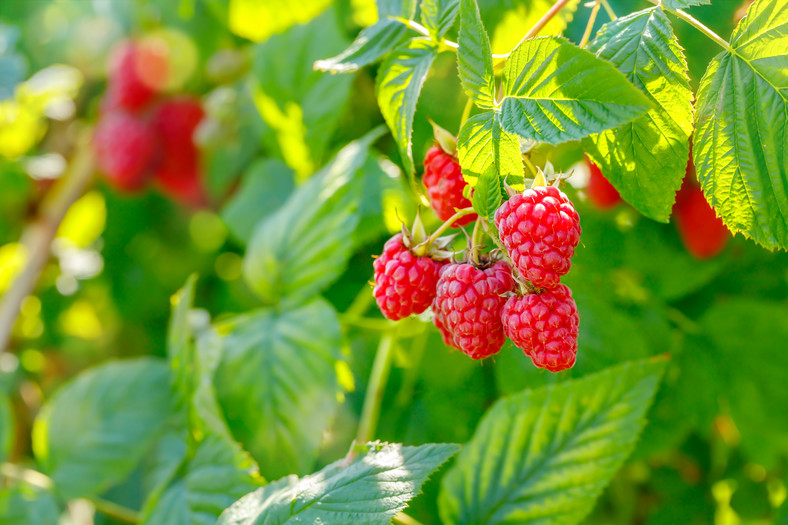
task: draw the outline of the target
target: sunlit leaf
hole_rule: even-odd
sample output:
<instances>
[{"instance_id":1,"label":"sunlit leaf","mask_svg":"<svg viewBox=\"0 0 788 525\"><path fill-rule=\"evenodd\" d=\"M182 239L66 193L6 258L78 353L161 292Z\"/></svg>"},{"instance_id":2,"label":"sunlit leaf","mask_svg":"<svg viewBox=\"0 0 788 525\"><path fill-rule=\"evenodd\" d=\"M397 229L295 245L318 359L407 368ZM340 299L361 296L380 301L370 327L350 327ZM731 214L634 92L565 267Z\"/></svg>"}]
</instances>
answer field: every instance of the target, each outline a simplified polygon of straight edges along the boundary
<instances>
[{"instance_id":1,"label":"sunlit leaf","mask_svg":"<svg viewBox=\"0 0 788 525\"><path fill-rule=\"evenodd\" d=\"M788 59L788 0L758 0L750 8L731 37L731 49L716 56L708 67L699 87L693 155L698 176L707 199L729 229L742 233L768 249L788 248L788 98L788 80L785 64Z\"/></svg>"},{"instance_id":2,"label":"sunlit leaf","mask_svg":"<svg viewBox=\"0 0 788 525\"><path fill-rule=\"evenodd\" d=\"M367 525L388 525L395 514L407 506L407 502L419 493L421 486L430 474L457 452L459 446L452 444L429 444L418 446L404 446L397 444L371 443L357 447L353 461L340 460L315 473L300 479L293 476L279 480L244 497L223 513L217 525L245 525L313 523L363 523Z\"/></svg>"},{"instance_id":3,"label":"sunlit leaf","mask_svg":"<svg viewBox=\"0 0 788 525\"><path fill-rule=\"evenodd\" d=\"M625 200L646 216L664 222L668 221L675 198L675 193L681 185L689 155L689 140L693 124L692 93L689 86L686 61L668 19L658 6L617 19L602 27L589 48L598 56L611 62L637 87L648 96L654 106L643 116L622 126L591 137L583 141L592 158L600 167L604 175L616 188Z\"/></svg>"}]
</instances>

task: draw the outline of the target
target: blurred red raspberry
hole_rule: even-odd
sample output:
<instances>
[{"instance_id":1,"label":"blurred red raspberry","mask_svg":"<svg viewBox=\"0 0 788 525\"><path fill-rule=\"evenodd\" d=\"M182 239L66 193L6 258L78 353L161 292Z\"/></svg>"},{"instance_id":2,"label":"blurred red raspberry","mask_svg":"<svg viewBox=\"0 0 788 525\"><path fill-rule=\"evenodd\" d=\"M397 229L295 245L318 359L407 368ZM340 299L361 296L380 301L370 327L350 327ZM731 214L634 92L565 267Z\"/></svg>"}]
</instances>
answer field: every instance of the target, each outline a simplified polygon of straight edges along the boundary
<instances>
[{"instance_id":1,"label":"blurred red raspberry","mask_svg":"<svg viewBox=\"0 0 788 525\"><path fill-rule=\"evenodd\" d=\"M97 165L106 175L109 181L116 187L125 191L132 191L141 189L149 178L149 169L154 156L155 148L155 134L153 128L145 121L135 116L119 111L115 111L103 116L98 122L94 131L93 146Z\"/></svg>"},{"instance_id":2,"label":"blurred red raspberry","mask_svg":"<svg viewBox=\"0 0 788 525\"><path fill-rule=\"evenodd\" d=\"M111 57L107 93L102 103L102 111L109 111L116 108L124 108L130 110L140 110L152 102L157 92L161 90L166 82L168 67L168 59L166 49L163 45L156 45L155 41L145 42L127 41L120 44L114 51Z\"/></svg>"},{"instance_id":3,"label":"blurred red raspberry","mask_svg":"<svg viewBox=\"0 0 788 525\"><path fill-rule=\"evenodd\" d=\"M602 173L599 167L589 159L586 159L590 172L588 183L586 191L592 204L598 208L604 210L612 208L619 204L622 200L617 190Z\"/></svg>"},{"instance_id":4,"label":"blurred red raspberry","mask_svg":"<svg viewBox=\"0 0 788 525\"><path fill-rule=\"evenodd\" d=\"M453 156L443 151L441 146L437 145L429 149L425 158L425 169L423 177L423 181L426 187L431 206L441 220L445 221L452 217L457 209L471 207L471 201L463 196L463 190L467 184L462 175L460 165ZM453 222L452 227L464 226L476 220L477 214L470 214Z\"/></svg>"}]
</instances>

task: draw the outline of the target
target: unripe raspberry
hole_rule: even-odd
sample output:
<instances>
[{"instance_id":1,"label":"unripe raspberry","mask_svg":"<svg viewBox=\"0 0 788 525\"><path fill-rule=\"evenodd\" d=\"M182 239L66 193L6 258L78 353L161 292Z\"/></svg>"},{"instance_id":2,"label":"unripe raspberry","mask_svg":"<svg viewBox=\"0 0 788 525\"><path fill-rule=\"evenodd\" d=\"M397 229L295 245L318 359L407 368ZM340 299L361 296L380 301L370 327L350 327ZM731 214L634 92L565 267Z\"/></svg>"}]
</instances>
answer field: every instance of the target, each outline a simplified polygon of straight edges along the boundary
<instances>
[{"instance_id":1,"label":"unripe raspberry","mask_svg":"<svg viewBox=\"0 0 788 525\"><path fill-rule=\"evenodd\" d=\"M531 358L535 366L556 372L570 368L574 365L577 351L577 343L579 320L576 304L568 287L562 284L541 293L509 298L502 310L502 321L506 335Z\"/></svg>"},{"instance_id":2,"label":"unripe raspberry","mask_svg":"<svg viewBox=\"0 0 788 525\"><path fill-rule=\"evenodd\" d=\"M435 296L441 263L434 260L427 256L417 257L403 243L403 234L397 234L386 242L383 252L373 263L375 283L374 294L378 306L385 317L391 320L397 320L424 312L430 305Z\"/></svg>"},{"instance_id":3,"label":"unripe raspberry","mask_svg":"<svg viewBox=\"0 0 788 525\"><path fill-rule=\"evenodd\" d=\"M426 187L431 206L441 220L445 221L452 217L457 209L463 209L471 206L471 201L463 196L463 190L467 184L462 175L460 165L455 158L442 150L440 146L436 145L429 149L425 158L425 169L423 177L423 181ZM452 227L464 226L476 220L477 214L471 214L454 221Z\"/></svg>"},{"instance_id":4,"label":"unripe raspberry","mask_svg":"<svg viewBox=\"0 0 788 525\"><path fill-rule=\"evenodd\" d=\"M602 210L610 209L622 202L619 192L616 189L602 173L599 167L594 163L587 159L586 161L590 171L588 183L586 189L589 199L593 205Z\"/></svg>"},{"instance_id":5,"label":"unripe raspberry","mask_svg":"<svg viewBox=\"0 0 788 525\"><path fill-rule=\"evenodd\" d=\"M149 177L149 168L155 152L155 134L151 126L144 121L132 115L118 111L114 111L100 118L96 126L93 137L93 146L96 162L100 170L104 172L111 183L118 188L125 191L133 191L142 188Z\"/></svg>"},{"instance_id":6,"label":"unripe raspberry","mask_svg":"<svg viewBox=\"0 0 788 525\"><path fill-rule=\"evenodd\" d=\"M102 110L107 111L117 108L124 108L128 110L140 110L150 103L166 81L168 62L166 51L162 46L131 41L127 41L119 45L114 51L111 58L107 95L102 102Z\"/></svg>"},{"instance_id":7,"label":"unripe raspberry","mask_svg":"<svg viewBox=\"0 0 788 525\"><path fill-rule=\"evenodd\" d=\"M705 198L701 189L690 182L691 178L687 177L677 195L674 211L674 215L678 231L686 250L697 259L709 259L719 254L725 247L730 237L729 231Z\"/></svg>"},{"instance_id":8,"label":"unripe raspberry","mask_svg":"<svg viewBox=\"0 0 788 525\"><path fill-rule=\"evenodd\" d=\"M201 179L200 153L194 141L193 135L204 114L199 100L189 97L180 97L163 102L156 110L153 119L161 144L161 158L154 171L157 182L165 193L183 202L198 205L204 203L205 197Z\"/></svg>"},{"instance_id":9,"label":"unripe raspberry","mask_svg":"<svg viewBox=\"0 0 788 525\"><path fill-rule=\"evenodd\" d=\"M561 277L569 271L574 250L578 243L581 232L578 215L571 202L564 193L554 186L536 186L512 197L495 212L495 223L499 230L501 240L520 275L538 287L552 288L558 285Z\"/></svg>"},{"instance_id":10,"label":"unripe raspberry","mask_svg":"<svg viewBox=\"0 0 788 525\"><path fill-rule=\"evenodd\" d=\"M457 348L473 359L481 359L496 354L501 348L505 340L500 314L506 299L505 294L513 289L514 285L510 266L504 262L497 262L488 268L484 269L477 268L471 264L450 264L443 267L437 285L437 292L433 305L436 326L440 329L446 343Z\"/></svg>"}]
</instances>

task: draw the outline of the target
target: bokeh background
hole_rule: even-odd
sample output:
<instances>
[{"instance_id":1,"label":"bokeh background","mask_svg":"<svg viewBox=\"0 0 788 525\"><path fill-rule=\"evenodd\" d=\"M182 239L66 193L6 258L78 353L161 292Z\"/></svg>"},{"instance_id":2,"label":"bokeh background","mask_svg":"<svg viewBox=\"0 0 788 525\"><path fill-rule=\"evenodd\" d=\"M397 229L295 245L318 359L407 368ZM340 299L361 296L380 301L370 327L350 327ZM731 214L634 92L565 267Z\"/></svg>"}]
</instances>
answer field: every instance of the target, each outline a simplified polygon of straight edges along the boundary
<instances>
[{"instance_id":1,"label":"bokeh background","mask_svg":"<svg viewBox=\"0 0 788 525\"><path fill-rule=\"evenodd\" d=\"M164 355L171 296L193 272L199 274L197 304L217 319L261 305L242 279L242 258L251 228L347 143L383 123L374 95L375 65L348 76L313 72L313 61L338 54L377 15L373 1L357 0L292 2L271 0L73 1L3 0L0 4L0 295L8 289L27 261L19 240L40 209L42 200L68 166L79 133L98 119L111 49L128 38L153 41L165 47L172 65L165 92L200 96L206 115L197 133L207 205L190 206L153 189L134 195L122 194L98 173L86 194L72 206L57 234L51 257L33 294L24 301L9 351L0 356L0 389L9 395L16 423L11 459L23 461L30 456L30 427L40 404L64 381L89 366L116 357ZM635 453L604 494L587 523L718 524L788 523L788 513L779 513L784 500L788 434L788 256L767 252L737 235L718 256L698 261L682 244L674 224L657 224L624 205L602 212L589 203L583 191L585 171L579 143L537 153L561 170L575 169L569 191L582 217L583 237L566 283L572 287L581 313L580 351L575 369L558 377L536 369L516 349L507 347L492 362L481 365L444 348L436 331L418 319L405 322L383 408L378 437L407 444L468 441L485 408L502 395L584 374L646 355L671 354L671 364ZM354 432L379 335L371 302L371 257L415 210L393 141L385 136L364 168L370 177L362 232L354 237L354 253L346 273L323 294L341 313L352 306L373 322L344 325L344 351L349 367L342 375L348 392L319 454L323 464L342 456ZM428 117L456 134L464 104L452 53L440 54L425 85L414 122L414 155L418 164L433 141ZM547 0L479 0L494 52L506 52L550 5ZM688 56L690 83L695 89L717 47L691 27L676 20L674 27ZM727 39L742 5L736 0L712 0L712 5L693 8L692 14ZM413 504L413 515L424 523L438 523L434 480ZM579 42L589 11L581 5L564 34ZM610 0L619 16L650 5L646 2ZM114 493L131 506L139 503L133 480ZM433 229L439 221L427 211L425 220ZM597 28L608 19L600 12Z\"/></svg>"}]
</instances>

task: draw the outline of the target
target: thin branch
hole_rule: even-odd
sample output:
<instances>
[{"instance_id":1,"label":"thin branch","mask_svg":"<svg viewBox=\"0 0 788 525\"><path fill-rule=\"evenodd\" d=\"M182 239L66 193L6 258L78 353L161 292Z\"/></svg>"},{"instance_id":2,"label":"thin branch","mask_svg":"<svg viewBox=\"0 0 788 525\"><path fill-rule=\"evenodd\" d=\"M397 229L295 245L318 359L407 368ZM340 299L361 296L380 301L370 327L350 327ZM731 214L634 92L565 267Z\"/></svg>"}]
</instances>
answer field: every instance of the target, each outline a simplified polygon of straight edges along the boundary
<instances>
[{"instance_id":1,"label":"thin branch","mask_svg":"<svg viewBox=\"0 0 788 525\"><path fill-rule=\"evenodd\" d=\"M612 21L616 21L617 17L615 13L609 3L608 0L600 0L602 5L606 11L609 17Z\"/></svg>"},{"instance_id":2,"label":"thin branch","mask_svg":"<svg viewBox=\"0 0 788 525\"><path fill-rule=\"evenodd\" d=\"M597 17L601 5L599 0L597 0L593 7L589 16L589 19L580 43L580 48L585 48L590 38L591 33Z\"/></svg>"},{"instance_id":3,"label":"thin branch","mask_svg":"<svg viewBox=\"0 0 788 525\"><path fill-rule=\"evenodd\" d=\"M24 268L4 295L0 304L0 355L6 349L11 338L13 328L20 311L20 307L25 298L33 292L43 269L50 257L52 242L61 223L71 205L82 195L93 174L93 160L90 148L89 131L78 140L75 153L67 172L49 192L42 203L39 217L25 231L22 238L22 243L25 249L27 260Z\"/></svg>"},{"instance_id":4,"label":"thin branch","mask_svg":"<svg viewBox=\"0 0 788 525\"><path fill-rule=\"evenodd\" d=\"M373 439L376 432L381 406L393 360L393 351L396 338L394 333L389 332L382 334L378 347L366 392L356 440L358 444L363 444Z\"/></svg>"}]
</instances>

